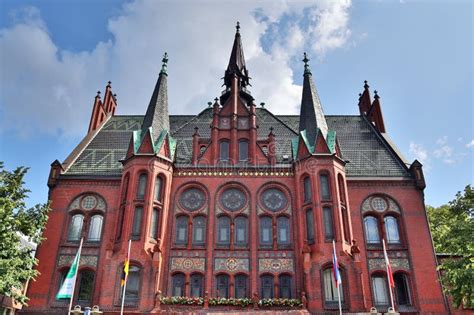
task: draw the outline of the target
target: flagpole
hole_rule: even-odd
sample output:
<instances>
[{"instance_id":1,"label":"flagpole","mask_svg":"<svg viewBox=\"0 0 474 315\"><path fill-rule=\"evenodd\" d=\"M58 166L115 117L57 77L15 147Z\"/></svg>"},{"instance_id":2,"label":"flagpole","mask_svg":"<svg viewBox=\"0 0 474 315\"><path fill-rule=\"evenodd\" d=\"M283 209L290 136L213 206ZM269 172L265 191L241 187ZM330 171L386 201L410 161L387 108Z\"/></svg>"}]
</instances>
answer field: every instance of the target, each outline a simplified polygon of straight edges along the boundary
<instances>
[{"instance_id":1,"label":"flagpole","mask_svg":"<svg viewBox=\"0 0 474 315\"><path fill-rule=\"evenodd\" d=\"M386 240L382 239L385 259L386 268L388 285L390 295L392 310L395 311L393 295L392 290L392 286L390 281L390 277L392 277L391 272L389 269L388 255L386 251L385 241Z\"/></svg>"},{"instance_id":2,"label":"flagpole","mask_svg":"<svg viewBox=\"0 0 474 315\"><path fill-rule=\"evenodd\" d=\"M72 314L71 313L72 305L74 297L75 287L77 280L77 275L80 264L80 260L82 248L83 242L83 236L80 241L80 243L78 251L78 257L79 255L78 261L78 265L75 271L74 279L74 283L71 294L70 302L68 311L68 315Z\"/></svg>"},{"instance_id":3,"label":"flagpole","mask_svg":"<svg viewBox=\"0 0 474 315\"><path fill-rule=\"evenodd\" d=\"M126 274L123 288L122 297L121 306L121 310L120 314L123 315L123 313L125 297L127 282L128 274ZM131 247L131 239L129 240L127 256L127 260L129 260Z\"/></svg>"},{"instance_id":4,"label":"flagpole","mask_svg":"<svg viewBox=\"0 0 474 315\"><path fill-rule=\"evenodd\" d=\"M336 284L338 292L338 298L339 314L342 315L341 297L340 296L340 286L338 282L338 279L335 279ZM333 251L335 258L336 256L335 241L333 238ZM334 269L334 266L333 267ZM337 266L336 267L337 269Z\"/></svg>"}]
</instances>

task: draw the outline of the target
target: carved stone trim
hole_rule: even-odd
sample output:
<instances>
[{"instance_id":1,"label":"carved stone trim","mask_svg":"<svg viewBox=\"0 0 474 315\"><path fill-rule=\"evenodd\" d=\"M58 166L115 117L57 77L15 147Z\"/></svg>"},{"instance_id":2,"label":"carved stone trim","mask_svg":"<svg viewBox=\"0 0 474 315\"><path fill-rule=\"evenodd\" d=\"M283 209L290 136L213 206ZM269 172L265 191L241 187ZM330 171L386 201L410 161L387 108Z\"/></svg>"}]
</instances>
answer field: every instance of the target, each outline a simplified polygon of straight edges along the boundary
<instances>
[{"instance_id":1,"label":"carved stone trim","mask_svg":"<svg viewBox=\"0 0 474 315\"><path fill-rule=\"evenodd\" d=\"M205 272L205 264L206 260L203 258L192 258L174 257L172 259L171 257L170 268L171 271L178 270L199 271Z\"/></svg>"},{"instance_id":2,"label":"carved stone trim","mask_svg":"<svg viewBox=\"0 0 474 315\"><path fill-rule=\"evenodd\" d=\"M264 258L258 260L259 270L259 272L294 272L294 263L293 259L281 259L283 258L275 259L270 259Z\"/></svg>"},{"instance_id":3,"label":"carved stone trim","mask_svg":"<svg viewBox=\"0 0 474 315\"><path fill-rule=\"evenodd\" d=\"M215 258L215 264L214 262L215 267L215 271L240 272L239 271L249 272L249 259L245 259L232 257L229 258Z\"/></svg>"},{"instance_id":4,"label":"carved stone trim","mask_svg":"<svg viewBox=\"0 0 474 315\"><path fill-rule=\"evenodd\" d=\"M98 262L98 256L94 256L82 255L79 262L79 266L87 266L96 267ZM70 266L72 263L74 259L75 255L60 255L58 258L58 267Z\"/></svg>"}]
</instances>

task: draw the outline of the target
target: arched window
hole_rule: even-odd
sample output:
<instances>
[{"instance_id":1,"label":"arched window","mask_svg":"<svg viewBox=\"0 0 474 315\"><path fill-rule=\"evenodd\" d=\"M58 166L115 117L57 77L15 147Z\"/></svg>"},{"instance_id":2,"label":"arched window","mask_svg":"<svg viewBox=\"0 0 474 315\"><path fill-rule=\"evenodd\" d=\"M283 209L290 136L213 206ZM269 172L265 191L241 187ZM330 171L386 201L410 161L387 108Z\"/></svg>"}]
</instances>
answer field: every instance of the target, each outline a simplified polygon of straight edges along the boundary
<instances>
[{"instance_id":1,"label":"arched window","mask_svg":"<svg viewBox=\"0 0 474 315\"><path fill-rule=\"evenodd\" d=\"M367 244L379 244L380 242L380 238L379 229L376 218L371 216L368 216L364 218L365 238Z\"/></svg>"},{"instance_id":2,"label":"arched window","mask_svg":"<svg viewBox=\"0 0 474 315\"><path fill-rule=\"evenodd\" d=\"M82 230L84 217L82 214L75 214L72 218L70 223L68 237L68 241L79 241L81 237Z\"/></svg>"},{"instance_id":3,"label":"arched window","mask_svg":"<svg viewBox=\"0 0 474 315\"><path fill-rule=\"evenodd\" d=\"M304 201L305 203L311 201L312 195L311 184L309 176L306 176L303 181L304 185L303 184L304 192Z\"/></svg>"},{"instance_id":4,"label":"arched window","mask_svg":"<svg viewBox=\"0 0 474 315\"><path fill-rule=\"evenodd\" d=\"M320 177L320 189L321 199L323 200L327 200L331 199L330 191L329 186L329 179L328 175L324 174L321 174Z\"/></svg>"},{"instance_id":5,"label":"arched window","mask_svg":"<svg viewBox=\"0 0 474 315\"><path fill-rule=\"evenodd\" d=\"M387 285L387 280L385 276L383 275L373 275L371 278L374 301L375 306L388 306L389 304L389 295Z\"/></svg>"},{"instance_id":6,"label":"arched window","mask_svg":"<svg viewBox=\"0 0 474 315\"><path fill-rule=\"evenodd\" d=\"M188 218L184 216L181 216L177 218L176 223L176 236L175 243L178 244L187 244L188 226Z\"/></svg>"},{"instance_id":7,"label":"arched window","mask_svg":"<svg viewBox=\"0 0 474 315\"><path fill-rule=\"evenodd\" d=\"M205 217L199 216L198 216L193 218L193 238L192 243L195 245L203 245L205 242L206 221Z\"/></svg>"},{"instance_id":8,"label":"arched window","mask_svg":"<svg viewBox=\"0 0 474 315\"><path fill-rule=\"evenodd\" d=\"M103 222L103 216L98 214L94 215L93 215L91 219L90 224L88 235L88 241L95 242L99 242L101 239L101 234Z\"/></svg>"},{"instance_id":9,"label":"arched window","mask_svg":"<svg viewBox=\"0 0 474 315\"><path fill-rule=\"evenodd\" d=\"M229 245L230 243L230 218L225 216L222 216L218 218L218 231L217 240L218 244L223 245Z\"/></svg>"},{"instance_id":10,"label":"arched window","mask_svg":"<svg viewBox=\"0 0 474 315\"><path fill-rule=\"evenodd\" d=\"M260 244L264 246L271 246L273 243L272 222L272 219L269 217L261 217L260 220Z\"/></svg>"},{"instance_id":11,"label":"arched window","mask_svg":"<svg viewBox=\"0 0 474 315\"><path fill-rule=\"evenodd\" d=\"M291 290L291 276L289 275L280 275L279 278L279 297L282 298L292 298Z\"/></svg>"},{"instance_id":12,"label":"arched window","mask_svg":"<svg viewBox=\"0 0 474 315\"><path fill-rule=\"evenodd\" d=\"M364 222L365 232L366 242L369 244L379 244L380 242L380 237L379 233L377 220L375 217L371 216L367 216L364 218Z\"/></svg>"},{"instance_id":13,"label":"arched window","mask_svg":"<svg viewBox=\"0 0 474 315\"><path fill-rule=\"evenodd\" d=\"M235 218L235 225L234 244L237 246L247 246L248 242L248 221L246 217L240 217L242 216Z\"/></svg>"},{"instance_id":14,"label":"arched window","mask_svg":"<svg viewBox=\"0 0 474 315\"><path fill-rule=\"evenodd\" d=\"M136 198L139 199L144 199L145 195L146 188L147 184L147 175L145 174L141 174L139 177L138 181L138 185L136 194Z\"/></svg>"},{"instance_id":15,"label":"arched window","mask_svg":"<svg viewBox=\"0 0 474 315\"><path fill-rule=\"evenodd\" d=\"M324 229L325 239L328 240L332 240L334 239L333 220L332 209L329 207L323 207L323 215Z\"/></svg>"},{"instance_id":16,"label":"arched window","mask_svg":"<svg viewBox=\"0 0 474 315\"><path fill-rule=\"evenodd\" d=\"M234 292L235 298L244 298L248 297L248 289L247 291L248 283L248 277L245 275L240 274L235 276L235 294Z\"/></svg>"},{"instance_id":17,"label":"arched window","mask_svg":"<svg viewBox=\"0 0 474 315\"><path fill-rule=\"evenodd\" d=\"M125 296L125 300L130 302L134 302L138 301L139 297L140 281L140 267L135 265L131 265L129 268L129 272L128 272L126 289Z\"/></svg>"},{"instance_id":18,"label":"arched window","mask_svg":"<svg viewBox=\"0 0 474 315\"><path fill-rule=\"evenodd\" d=\"M277 241L278 245L286 245L290 244L290 232L289 219L286 217L278 217L277 222Z\"/></svg>"},{"instance_id":19,"label":"arched window","mask_svg":"<svg viewBox=\"0 0 474 315\"><path fill-rule=\"evenodd\" d=\"M269 275L263 275L261 278L261 298L264 299L270 299L274 298L274 284L273 280L274 280L273 276Z\"/></svg>"},{"instance_id":20,"label":"arched window","mask_svg":"<svg viewBox=\"0 0 474 315\"><path fill-rule=\"evenodd\" d=\"M91 302L93 294L94 284L94 277L95 273L93 271L89 270L84 270L79 272L79 282L77 300L81 302Z\"/></svg>"},{"instance_id":21,"label":"arched window","mask_svg":"<svg viewBox=\"0 0 474 315\"><path fill-rule=\"evenodd\" d=\"M410 291L409 289L408 280L406 275L402 273L395 273L394 276L395 292L397 304L400 306L407 306L411 305Z\"/></svg>"},{"instance_id":22,"label":"arched window","mask_svg":"<svg viewBox=\"0 0 474 315\"><path fill-rule=\"evenodd\" d=\"M203 276L200 274L192 274L190 280L191 297L203 297Z\"/></svg>"},{"instance_id":23,"label":"arched window","mask_svg":"<svg viewBox=\"0 0 474 315\"><path fill-rule=\"evenodd\" d=\"M334 276L333 267L328 268L324 269L323 274L324 296L326 306L332 306L338 303L338 290ZM339 286L339 291L341 295L341 302L344 301L343 283ZM339 272L341 276L342 281L342 273L340 268Z\"/></svg>"},{"instance_id":24,"label":"arched window","mask_svg":"<svg viewBox=\"0 0 474 315\"><path fill-rule=\"evenodd\" d=\"M223 274L216 276L216 292L218 297L229 298L229 276L224 274Z\"/></svg>"},{"instance_id":25,"label":"arched window","mask_svg":"<svg viewBox=\"0 0 474 315\"><path fill-rule=\"evenodd\" d=\"M248 141L246 140L240 140L239 143L239 161L247 161L248 159Z\"/></svg>"},{"instance_id":26,"label":"arched window","mask_svg":"<svg viewBox=\"0 0 474 315\"><path fill-rule=\"evenodd\" d=\"M184 296L185 294L185 275L181 273L177 273L172 276L172 296Z\"/></svg>"},{"instance_id":27,"label":"arched window","mask_svg":"<svg viewBox=\"0 0 474 315\"><path fill-rule=\"evenodd\" d=\"M398 223L396 218L392 216L386 216L384 219L385 227L385 231L388 244L399 244L400 242L400 237L398 227Z\"/></svg>"},{"instance_id":28,"label":"arched window","mask_svg":"<svg viewBox=\"0 0 474 315\"><path fill-rule=\"evenodd\" d=\"M158 176L157 176L155 181L154 194L154 200L157 201L162 201L162 197L163 181L162 177Z\"/></svg>"},{"instance_id":29,"label":"arched window","mask_svg":"<svg viewBox=\"0 0 474 315\"><path fill-rule=\"evenodd\" d=\"M151 238L156 240L158 237L158 233L159 215L159 210L156 208L155 207L152 211L151 223L150 230L150 236Z\"/></svg>"},{"instance_id":30,"label":"arched window","mask_svg":"<svg viewBox=\"0 0 474 315\"><path fill-rule=\"evenodd\" d=\"M229 141L225 140L224 140L220 142L220 160L223 161L228 161L229 159Z\"/></svg>"},{"instance_id":31,"label":"arched window","mask_svg":"<svg viewBox=\"0 0 474 315\"><path fill-rule=\"evenodd\" d=\"M137 239L140 238L141 230L141 225L143 213L143 207L139 206L140 207L136 207L134 213L132 231L132 237L133 239Z\"/></svg>"},{"instance_id":32,"label":"arched window","mask_svg":"<svg viewBox=\"0 0 474 315\"><path fill-rule=\"evenodd\" d=\"M306 216L306 237L309 243L310 242L314 242L314 234L315 236L314 229L313 213L312 209L308 209L305 214Z\"/></svg>"}]
</instances>

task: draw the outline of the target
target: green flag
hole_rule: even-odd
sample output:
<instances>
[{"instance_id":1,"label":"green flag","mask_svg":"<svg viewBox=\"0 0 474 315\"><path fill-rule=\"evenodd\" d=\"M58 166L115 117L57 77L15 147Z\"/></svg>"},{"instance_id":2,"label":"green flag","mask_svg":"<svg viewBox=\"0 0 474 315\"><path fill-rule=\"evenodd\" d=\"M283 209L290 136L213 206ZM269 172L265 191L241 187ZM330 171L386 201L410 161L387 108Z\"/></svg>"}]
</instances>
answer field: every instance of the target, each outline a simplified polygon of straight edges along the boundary
<instances>
[{"instance_id":1,"label":"green flag","mask_svg":"<svg viewBox=\"0 0 474 315\"><path fill-rule=\"evenodd\" d=\"M77 273L77 269L79 265L79 261L81 253L81 245L75 257L67 275L56 297L58 299L69 299L71 298L73 293L76 280Z\"/></svg>"}]
</instances>

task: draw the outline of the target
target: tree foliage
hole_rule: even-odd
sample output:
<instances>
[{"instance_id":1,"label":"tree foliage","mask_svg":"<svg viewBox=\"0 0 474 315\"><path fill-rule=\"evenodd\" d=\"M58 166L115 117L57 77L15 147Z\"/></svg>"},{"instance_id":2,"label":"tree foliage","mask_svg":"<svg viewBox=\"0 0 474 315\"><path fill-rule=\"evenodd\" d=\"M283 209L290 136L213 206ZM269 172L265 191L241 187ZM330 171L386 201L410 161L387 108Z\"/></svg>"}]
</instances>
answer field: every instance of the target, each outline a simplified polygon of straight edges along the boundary
<instances>
[{"instance_id":1,"label":"tree foliage","mask_svg":"<svg viewBox=\"0 0 474 315\"><path fill-rule=\"evenodd\" d=\"M5 170L3 162L0 162L0 294L6 296L10 297L25 305L28 299L22 292L23 285L29 280L35 277L38 273L34 268L37 262L33 254L34 249L23 245L21 242L22 235L29 241L38 244L43 240L42 233L48 218L47 213L50 211L49 204L38 204L31 208L26 208L25 201L29 190L25 188L23 179L29 168L19 167L12 171Z\"/></svg>"},{"instance_id":2,"label":"tree foliage","mask_svg":"<svg viewBox=\"0 0 474 315\"><path fill-rule=\"evenodd\" d=\"M439 268L441 271L441 280L446 291L452 297L454 306L457 307L474 308L474 219L471 214L474 209L474 191L469 184L465 189L463 193L458 192L455 199L447 204L436 208L428 206L427 209L435 249L438 254L447 254L440 262Z\"/></svg>"}]
</instances>

